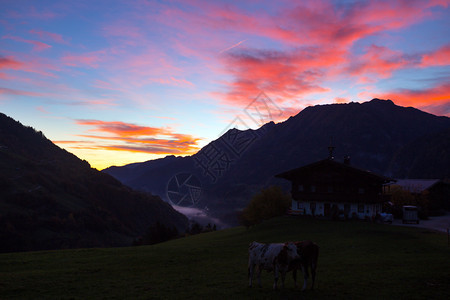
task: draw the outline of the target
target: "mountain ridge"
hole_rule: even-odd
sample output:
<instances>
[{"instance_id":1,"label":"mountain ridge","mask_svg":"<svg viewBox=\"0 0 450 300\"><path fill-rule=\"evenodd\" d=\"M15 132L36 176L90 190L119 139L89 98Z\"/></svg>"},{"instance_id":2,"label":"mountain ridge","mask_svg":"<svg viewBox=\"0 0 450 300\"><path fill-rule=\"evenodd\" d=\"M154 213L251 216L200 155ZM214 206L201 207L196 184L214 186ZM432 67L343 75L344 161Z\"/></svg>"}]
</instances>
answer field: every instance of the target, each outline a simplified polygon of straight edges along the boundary
<instances>
[{"instance_id":1,"label":"mountain ridge","mask_svg":"<svg viewBox=\"0 0 450 300\"><path fill-rule=\"evenodd\" d=\"M278 184L287 187L286 182L275 179L272 175L326 158L331 139L335 148L334 155L337 160L341 160L346 156L350 156L353 165L382 175L401 178L408 177L420 178L424 176L449 176L450 161L442 155L440 164L425 161L421 164L436 166L428 169L426 174L421 174L420 168L412 169L408 167L409 163L399 159L404 155L424 155L429 160L433 160L433 155L425 155L426 149L418 149L422 144L413 144L420 138L436 135L442 132L441 139L448 137L446 129L450 128L450 118L430 114L411 107L400 107L390 100L375 99L367 102L310 106L284 121L276 124L269 123L256 130L245 130L231 129L193 155L181 158L169 158L166 167L154 167L152 161L132 165L135 172L141 174L130 179L119 176L119 170L128 166L108 168L102 171L111 175L137 189L158 194L167 201L167 183L171 177L178 173L186 172L198 177L202 184L202 200L196 205L200 207L207 206L211 213L222 218L231 218L232 213L246 206L252 196L262 188L272 184ZM219 152L223 159L217 159L205 167L204 159L211 157L213 152ZM449 149L434 139L435 151L443 151L450 157ZM164 165L164 159L157 164Z\"/></svg>"},{"instance_id":2,"label":"mountain ridge","mask_svg":"<svg viewBox=\"0 0 450 300\"><path fill-rule=\"evenodd\" d=\"M176 227L182 233L187 227L188 219L158 197L134 191L111 176L91 168L88 162L81 160L74 155L60 148L47 139L44 134L22 124L3 114L0 115L0 252L87 247L130 246L134 239L145 233L148 228L158 222L170 228Z\"/></svg>"}]
</instances>

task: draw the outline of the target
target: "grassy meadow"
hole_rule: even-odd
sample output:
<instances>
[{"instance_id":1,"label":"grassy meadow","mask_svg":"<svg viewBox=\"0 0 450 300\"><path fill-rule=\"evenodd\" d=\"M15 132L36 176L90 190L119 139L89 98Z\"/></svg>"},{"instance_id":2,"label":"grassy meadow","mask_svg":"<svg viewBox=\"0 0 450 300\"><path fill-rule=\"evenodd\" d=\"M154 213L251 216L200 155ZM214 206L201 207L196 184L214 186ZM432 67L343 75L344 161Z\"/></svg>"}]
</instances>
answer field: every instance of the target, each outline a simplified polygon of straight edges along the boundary
<instances>
[{"instance_id":1,"label":"grassy meadow","mask_svg":"<svg viewBox=\"0 0 450 300\"><path fill-rule=\"evenodd\" d=\"M450 251L446 235L418 228L410 228L360 222L339 222L289 217L280 217L248 229L240 227L188 237L152 246L100 249L88 249L0 254L0 299L233 299L434 299L450 299ZM262 272L263 287L247 288L247 248L250 241L273 242L310 239L319 244L320 248L317 276L316 289L303 292L299 289L295 289L291 273L287 276L285 289L272 291L273 273ZM301 285L303 276L299 275Z\"/></svg>"}]
</instances>

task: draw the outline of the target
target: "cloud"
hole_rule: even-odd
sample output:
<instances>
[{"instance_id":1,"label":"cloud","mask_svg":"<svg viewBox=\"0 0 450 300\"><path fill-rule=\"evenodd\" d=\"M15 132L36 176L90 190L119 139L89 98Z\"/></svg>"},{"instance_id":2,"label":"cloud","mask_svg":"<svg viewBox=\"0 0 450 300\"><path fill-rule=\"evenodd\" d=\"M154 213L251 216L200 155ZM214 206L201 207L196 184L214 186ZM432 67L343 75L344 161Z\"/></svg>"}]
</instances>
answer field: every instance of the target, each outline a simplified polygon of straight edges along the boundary
<instances>
[{"instance_id":1,"label":"cloud","mask_svg":"<svg viewBox=\"0 0 450 300\"><path fill-rule=\"evenodd\" d=\"M188 87L193 87L194 85L193 83L187 80L182 78L178 79L172 76L168 77L170 78L149 78L148 80L149 82L153 82L165 85L179 86Z\"/></svg>"},{"instance_id":2,"label":"cloud","mask_svg":"<svg viewBox=\"0 0 450 300\"><path fill-rule=\"evenodd\" d=\"M12 89L8 88L0 87L0 95L6 95L25 96L40 97L44 96L43 94L39 93L26 91L22 90Z\"/></svg>"},{"instance_id":3,"label":"cloud","mask_svg":"<svg viewBox=\"0 0 450 300\"><path fill-rule=\"evenodd\" d=\"M16 19L24 19L28 22L31 20L41 20L46 21L54 19L62 15L60 14L50 8L50 5L39 5L46 8L41 8L37 9L33 6L27 6L21 3L20 10L7 10L5 15L9 18Z\"/></svg>"},{"instance_id":4,"label":"cloud","mask_svg":"<svg viewBox=\"0 0 450 300\"><path fill-rule=\"evenodd\" d=\"M426 89L397 89L384 93L372 94L374 97L393 100L396 104L404 106L413 106L428 112L439 115L445 115L450 117L450 83L447 82L441 83Z\"/></svg>"},{"instance_id":5,"label":"cloud","mask_svg":"<svg viewBox=\"0 0 450 300\"><path fill-rule=\"evenodd\" d=\"M212 93L226 103L243 107L262 90L288 111L295 111L295 107L283 105L284 102L292 102L299 106L304 106L304 98L314 94L330 91L328 84L353 77L360 83L369 83L374 84L380 80L392 77L395 71L435 65L448 65L449 50L448 45L426 55L418 53L407 53L374 43L367 47L356 43L371 37L375 42L379 37L434 17L431 9L436 6L448 4L417 1L390 1L337 3L329 1L287 1L285 7L270 15L263 12L257 16L250 12L245 13L236 7L209 6L205 9L212 18L205 18L197 23L208 22L218 19L216 26L223 29L238 28L245 33L257 35L281 42L282 47L277 50L245 47L231 48L221 55L222 69L229 79L221 81L222 90ZM208 24L207 29L214 25Z\"/></svg>"},{"instance_id":6,"label":"cloud","mask_svg":"<svg viewBox=\"0 0 450 300\"><path fill-rule=\"evenodd\" d=\"M262 91L273 96L275 101L282 102L288 99L298 98L307 94L324 92L328 90L320 85L320 80L324 75L321 69L331 64L338 64L342 59L340 53L333 50L310 48L306 48L296 49L290 52L282 51L251 49L248 48L242 51L230 53L224 56L225 64L226 67L225 72L232 75L233 80L222 82L226 92L217 94L227 103L241 107L248 104L250 100L258 95Z\"/></svg>"},{"instance_id":7,"label":"cloud","mask_svg":"<svg viewBox=\"0 0 450 300\"><path fill-rule=\"evenodd\" d=\"M42 30L32 29L28 32L39 37L40 39L57 43L62 44L69 44L68 41L65 40L61 34L59 34L51 32L44 31Z\"/></svg>"},{"instance_id":8,"label":"cloud","mask_svg":"<svg viewBox=\"0 0 450 300\"><path fill-rule=\"evenodd\" d=\"M422 67L439 66L443 66L450 65L450 44L448 44L431 53L425 54L422 57L422 61L420 65Z\"/></svg>"},{"instance_id":9,"label":"cloud","mask_svg":"<svg viewBox=\"0 0 450 300\"><path fill-rule=\"evenodd\" d=\"M123 43L124 41L127 45L134 46L140 41L145 40L145 35L142 28L122 19L114 22L103 25L102 30L103 35L110 38L120 38Z\"/></svg>"},{"instance_id":10,"label":"cloud","mask_svg":"<svg viewBox=\"0 0 450 300\"><path fill-rule=\"evenodd\" d=\"M28 40L20 37L7 35L2 37L4 39L9 39L20 42L31 44L34 46L33 49L33 51L43 51L43 50L51 48L52 46L39 41L32 40Z\"/></svg>"},{"instance_id":11,"label":"cloud","mask_svg":"<svg viewBox=\"0 0 450 300\"><path fill-rule=\"evenodd\" d=\"M103 61L105 59L104 56L106 54L106 50L101 50L97 51L94 51L81 54L72 54L74 53L64 55L61 59L63 63L64 64L68 66L77 67L83 67L87 66L93 68L97 68L99 67L99 63Z\"/></svg>"},{"instance_id":12,"label":"cloud","mask_svg":"<svg viewBox=\"0 0 450 300\"><path fill-rule=\"evenodd\" d=\"M10 57L6 57L0 56L0 69L12 69L16 70L20 69L23 65L23 63L14 59L15 58Z\"/></svg>"},{"instance_id":13,"label":"cloud","mask_svg":"<svg viewBox=\"0 0 450 300\"><path fill-rule=\"evenodd\" d=\"M107 140L112 143L108 145L102 144L94 147L101 149L119 151L140 152L158 154L176 154L181 155L192 154L198 150L197 143L202 139L191 136L193 135L175 133L171 128L142 126L134 124L116 121L114 122L108 122L96 120L78 120L75 122L79 125L94 127L88 131L100 134L84 135L80 135L81 137L95 139L99 141Z\"/></svg>"},{"instance_id":14,"label":"cloud","mask_svg":"<svg viewBox=\"0 0 450 300\"><path fill-rule=\"evenodd\" d=\"M207 226L208 224L212 224L217 226L218 228L223 229L228 227L230 226L225 223L224 223L220 220L209 215L208 214L208 210L210 210L206 207L203 209L196 208L192 207L185 207L172 204L173 208L179 212L185 215L191 220L196 222L203 226Z\"/></svg>"},{"instance_id":15,"label":"cloud","mask_svg":"<svg viewBox=\"0 0 450 300\"><path fill-rule=\"evenodd\" d=\"M350 100L344 97L337 97L334 99L334 103L340 104L345 103L351 102L350 101Z\"/></svg>"},{"instance_id":16,"label":"cloud","mask_svg":"<svg viewBox=\"0 0 450 300\"><path fill-rule=\"evenodd\" d=\"M416 64L414 58L405 56L401 51L395 51L383 46L371 45L363 55L353 58L349 65L348 70L351 75L363 78L367 78L367 76L374 75L378 78L390 78L393 72L400 69L414 66Z\"/></svg>"},{"instance_id":17,"label":"cloud","mask_svg":"<svg viewBox=\"0 0 450 300\"><path fill-rule=\"evenodd\" d=\"M52 64L33 57L29 56L22 55L22 59L20 61L15 58L11 56L0 56L0 69L8 69L27 72L40 74L49 77L58 77L48 70L54 71L58 71L59 70L56 66ZM24 77L20 80L25 81L29 79ZM11 79L16 77L11 77L8 75L4 76Z\"/></svg>"}]
</instances>

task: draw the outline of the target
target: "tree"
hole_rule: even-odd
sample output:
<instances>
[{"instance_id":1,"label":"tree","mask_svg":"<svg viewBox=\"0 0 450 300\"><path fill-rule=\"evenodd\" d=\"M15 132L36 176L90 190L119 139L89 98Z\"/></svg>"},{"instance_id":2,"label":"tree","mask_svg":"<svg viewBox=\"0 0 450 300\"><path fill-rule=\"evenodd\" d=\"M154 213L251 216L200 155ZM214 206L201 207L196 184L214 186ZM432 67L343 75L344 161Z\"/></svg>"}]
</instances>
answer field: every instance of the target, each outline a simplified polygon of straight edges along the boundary
<instances>
[{"instance_id":1,"label":"tree","mask_svg":"<svg viewBox=\"0 0 450 300\"><path fill-rule=\"evenodd\" d=\"M239 217L240 224L248 227L268 219L285 214L291 203L291 199L289 194L283 192L279 186L271 186L270 188L264 189L253 197L248 205L242 212Z\"/></svg>"},{"instance_id":2,"label":"tree","mask_svg":"<svg viewBox=\"0 0 450 300\"><path fill-rule=\"evenodd\" d=\"M405 205L413 205L419 207L419 213L421 218L427 218L428 214L429 204L429 196L427 191L414 193L408 190L402 188L401 186L393 185L391 188L391 201L394 205L394 209L393 213L395 217L400 218L403 216L402 207Z\"/></svg>"}]
</instances>

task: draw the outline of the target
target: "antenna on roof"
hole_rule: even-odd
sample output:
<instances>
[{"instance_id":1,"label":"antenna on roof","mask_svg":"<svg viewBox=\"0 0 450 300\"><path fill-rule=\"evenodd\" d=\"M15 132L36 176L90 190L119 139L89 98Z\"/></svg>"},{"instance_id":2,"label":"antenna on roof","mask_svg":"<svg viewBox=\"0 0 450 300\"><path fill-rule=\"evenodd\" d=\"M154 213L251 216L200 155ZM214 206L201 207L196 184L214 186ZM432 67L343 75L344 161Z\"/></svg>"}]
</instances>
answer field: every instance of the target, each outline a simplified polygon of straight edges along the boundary
<instances>
[{"instance_id":1,"label":"antenna on roof","mask_svg":"<svg viewBox=\"0 0 450 300\"><path fill-rule=\"evenodd\" d=\"M328 158L329 160L333 160L334 159L333 152L335 148L333 145L332 138L331 136L330 141L330 145L328 147L329 152L329 156Z\"/></svg>"}]
</instances>

